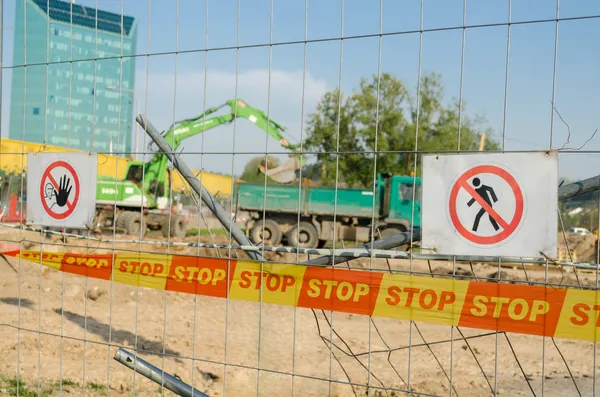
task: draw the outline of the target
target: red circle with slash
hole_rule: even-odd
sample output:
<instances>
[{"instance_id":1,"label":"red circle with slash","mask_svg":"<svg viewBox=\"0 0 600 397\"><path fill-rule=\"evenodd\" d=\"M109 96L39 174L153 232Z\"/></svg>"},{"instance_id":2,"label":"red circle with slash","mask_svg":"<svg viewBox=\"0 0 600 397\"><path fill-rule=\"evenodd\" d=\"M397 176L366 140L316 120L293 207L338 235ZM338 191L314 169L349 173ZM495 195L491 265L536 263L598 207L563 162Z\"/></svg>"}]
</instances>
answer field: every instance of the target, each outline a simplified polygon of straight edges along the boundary
<instances>
[{"instance_id":1,"label":"red circle with slash","mask_svg":"<svg viewBox=\"0 0 600 397\"><path fill-rule=\"evenodd\" d=\"M499 167L491 165L481 165L470 169L463 173L457 180L451 189L449 201L449 210L451 221L453 225L461 236L473 243L484 245L490 245L499 243L510 237L516 230L522 220L524 209L524 204L523 193L518 183L510 173ZM514 214L510 222L505 221L475 190L468 182L469 179L480 174L491 174L496 175L503 179L510 187L515 200L515 209ZM457 214L456 208L457 196L461 189L463 189L484 208L489 215L501 226L501 231L495 235L487 236L480 236L473 233L466 228L461 222Z\"/></svg>"},{"instance_id":2,"label":"red circle with slash","mask_svg":"<svg viewBox=\"0 0 600 397\"><path fill-rule=\"evenodd\" d=\"M76 171L70 164L63 160L59 160L50 164L44 172L41 178L40 185L40 197L42 205L46 213L51 217L58 220L63 220L70 216L76 208L79 199L80 189L80 182ZM70 202L67 197L66 205L67 210L61 213L54 211L48 205L46 201L45 187L48 183L52 184L55 191L59 191L59 184L50 172L60 167L66 169L67 173L70 174L74 190L74 199Z\"/></svg>"}]
</instances>

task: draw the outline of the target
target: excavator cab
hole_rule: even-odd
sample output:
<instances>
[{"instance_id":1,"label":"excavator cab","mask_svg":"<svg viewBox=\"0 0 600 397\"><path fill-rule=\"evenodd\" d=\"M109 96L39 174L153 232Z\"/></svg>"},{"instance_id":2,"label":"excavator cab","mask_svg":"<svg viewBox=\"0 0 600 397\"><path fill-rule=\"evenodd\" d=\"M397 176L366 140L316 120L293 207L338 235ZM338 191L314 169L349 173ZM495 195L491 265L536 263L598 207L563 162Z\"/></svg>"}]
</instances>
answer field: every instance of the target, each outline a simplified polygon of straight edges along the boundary
<instances>
[{"instance_id":1,"label":"excavator cab","mask_svg":"<svg viewBox=\"0 0 600 397\"><path fill-rule=\"evenodd\" d=\"M127 180L140 184L142 183L144 172L144 164L135 164L131 163L127 171L126 177L126 181Z\"/></svg>"}]
</instances>

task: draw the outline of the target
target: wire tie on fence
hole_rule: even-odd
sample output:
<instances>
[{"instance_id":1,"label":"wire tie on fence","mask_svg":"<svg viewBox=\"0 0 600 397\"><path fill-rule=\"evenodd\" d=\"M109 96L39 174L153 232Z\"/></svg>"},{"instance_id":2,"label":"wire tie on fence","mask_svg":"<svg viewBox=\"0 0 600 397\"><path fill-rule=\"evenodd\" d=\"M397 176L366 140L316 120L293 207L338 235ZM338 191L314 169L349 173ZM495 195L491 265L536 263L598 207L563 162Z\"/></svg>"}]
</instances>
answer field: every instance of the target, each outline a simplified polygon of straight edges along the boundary
<instances>
[{"instance_id":1,"label":"wire tie on fence","mask_svg":"<svg viewBox=\"0 0 600 397\"><path fill-rule=\"evenodd\" d=\"M425 247L422 246L418 247L410 247L412 250L413 248L420 252L426 251L430 251L437 252L437 248L435 247Z\"/></svg>"},{"instance_id":2,"label":"wire tie on fence","mask_svg":"<svg viewBox=\"0 0 600 397\"><path fill-rule=\"evenodd\" d=\"M99 163L99 165L103 165L107 163L109 159L107 155L100 153L98 153L98 155L103 157L107 160L103 161L105 162Z\"/></svg>"},{"instance_id":3,"label":"wire tie on fence","mask_svg":"<svg viewBox=\"0 0 600 397\"><path fill-rule=\"evenodd\" d=\"M430 251L437 252L437 249L435 248L427 248L415 246L411 246L407 251L408 252L422 253L425 251Z\"/></svg>"},{"instance_id":4,"label":"wire tie on fence","mask_svg":"<svg viewBox=\"0 0 600 397\"><path fill-rule=\"evenodd\" d=\"M558 260L556 259L551 258L544 253L544 252L541 251L539 252L543 258L555 265L558 265Z\"/></svg>"}]
</instances>

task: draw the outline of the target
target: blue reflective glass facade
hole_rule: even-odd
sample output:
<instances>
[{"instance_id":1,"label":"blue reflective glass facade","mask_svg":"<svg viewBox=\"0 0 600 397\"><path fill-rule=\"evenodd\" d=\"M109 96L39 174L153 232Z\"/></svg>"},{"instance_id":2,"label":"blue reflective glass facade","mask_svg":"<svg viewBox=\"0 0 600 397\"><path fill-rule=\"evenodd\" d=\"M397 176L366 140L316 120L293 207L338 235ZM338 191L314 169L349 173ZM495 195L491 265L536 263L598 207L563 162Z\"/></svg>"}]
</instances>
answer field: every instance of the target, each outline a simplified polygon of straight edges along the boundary
<instances>
[{"instance_id":1,"label":"blue reflective glass facade","mask_svg":"<svg viewBox=\"0 0 600 397\"><path fill-rule=\"evenodd\" d=\"M137 24L134 18L56 0L21 0L16 2L15 40L14 45L14 63L17 67L13 68L9 138L39 143L43 143L45 136L47 144L97 152L127 153L131 152L134 102L135 60L127 56L135 54L137 37Z\"/></svg>"}]
</instances>

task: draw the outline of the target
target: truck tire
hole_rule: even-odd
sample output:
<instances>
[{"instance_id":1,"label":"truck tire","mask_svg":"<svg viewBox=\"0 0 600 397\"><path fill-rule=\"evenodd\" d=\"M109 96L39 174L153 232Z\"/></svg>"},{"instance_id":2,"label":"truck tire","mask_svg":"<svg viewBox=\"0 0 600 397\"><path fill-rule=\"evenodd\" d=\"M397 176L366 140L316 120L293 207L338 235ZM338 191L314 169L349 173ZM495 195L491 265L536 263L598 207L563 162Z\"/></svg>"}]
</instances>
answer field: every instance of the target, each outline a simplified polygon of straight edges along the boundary
<instances>
[{"instance_id":1,"label":"truck tire","mask_svg":"<svg viewBox=\"0 0 600 397\"><path fill-rule=\"evenodd\" d=\"M287 234L287 238L290 246L292 247L307 248L315 248L318 246L319 242L317 229L310 223L306 222L300 222L299 224L294 226Z\"/></svg>"},{"instance_id":2,"label":"truck tire","mask_svg":"<svg viewBox=\"0 0 600 397\"><path fill-rule=\"evenodd\" d=\"M140 228L142 231L142 237L146 235L147 228L145 220L143 216L140 212L128 211L124 211L119 215L117 219L116 226L120 228L125 229L127 234L136 236L140 236Z\"/></svg>"},{"instance_id":3,"label":"truck tire","mask_svg":"<svg viewBox=\"0 0 600 397\"><path fill-rule=\"evenodd\" d=\"M282 238L282 234L278 223L269 219L264 220L266 221L261 220L257 221L253 227L250 232L250 239L254 244L258 244L262 243L264 238L264 246L276 246L280 244ZM264 237L263 237L263 224L264 226Z\"/></svg>"},{"instance_id":4,"label":"truck tire","mask_svg":"<svg viewBox=\"0 0 600 397\"><path fill-rule=\"evenodd\" d=\"M183 216L171 215L169 220L169 216L165 216L163 221L161 224L161 233L163 237L168 238L170 233L171 237L184 238L187 234L187 225Z\"/></svg>"}]
</instances>

